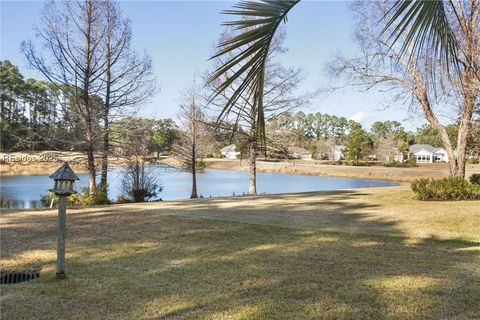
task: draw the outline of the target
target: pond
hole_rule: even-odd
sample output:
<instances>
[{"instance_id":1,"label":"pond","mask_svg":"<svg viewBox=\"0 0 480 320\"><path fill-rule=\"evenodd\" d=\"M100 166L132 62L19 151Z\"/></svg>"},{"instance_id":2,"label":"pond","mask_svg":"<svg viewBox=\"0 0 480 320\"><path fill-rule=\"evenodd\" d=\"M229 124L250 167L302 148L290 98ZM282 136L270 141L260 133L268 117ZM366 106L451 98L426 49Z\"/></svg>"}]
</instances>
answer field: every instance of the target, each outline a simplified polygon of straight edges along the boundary
<instances>
[{"instance_id":1,"label":"pond","mask_svg":"<svg viewBox=\"0 0 480 320\"><path fill-rule=\"evenodd\" d=\"M373 180L366 180L292 174L268 173L257 173L257 193L272 194L326 190L333 190L368 187L394 186L399 184L397 182ZM53 185L52 180L46 175L25 175L21 176L0 176L1 187L0 192L2 199L9 199L4 206L11 208L35 208L42 207L40 200L41 195L46 193ZM207 169L197 175L197 188L199 196L210 197L241 195L248 191L248 172L225 170ZM164 189L159 196L164 200L188 199L191 191L191 173L162 165L153 165L152 169ZM115 200L122 192L121 182L123 173L121 169L116 168L109 171L109 198ZM78 174L81 180L77 182L77 189L88 186L88 174Z\"/></svg>"}]
</instances>

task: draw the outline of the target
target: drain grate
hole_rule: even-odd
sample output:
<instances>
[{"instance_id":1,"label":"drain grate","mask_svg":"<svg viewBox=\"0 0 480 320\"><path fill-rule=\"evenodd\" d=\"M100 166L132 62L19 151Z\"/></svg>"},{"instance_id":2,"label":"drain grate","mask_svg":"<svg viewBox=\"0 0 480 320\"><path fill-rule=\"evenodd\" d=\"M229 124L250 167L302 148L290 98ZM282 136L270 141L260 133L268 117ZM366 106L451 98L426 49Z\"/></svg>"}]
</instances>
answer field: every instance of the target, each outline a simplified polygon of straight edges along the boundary
<instances>
[{"instance_id":1,"label":"drain grate","mask_svg":"<svg viewBox=\"0 0 480 320\"><path fill-rule=\"evenodd\" d=\"M25 272L15 272L1 273L0 278L0 284L11 284L23 282L32 280L39 277L39 272L35 271L27 271Z\"/></svg>"}]
</instances>

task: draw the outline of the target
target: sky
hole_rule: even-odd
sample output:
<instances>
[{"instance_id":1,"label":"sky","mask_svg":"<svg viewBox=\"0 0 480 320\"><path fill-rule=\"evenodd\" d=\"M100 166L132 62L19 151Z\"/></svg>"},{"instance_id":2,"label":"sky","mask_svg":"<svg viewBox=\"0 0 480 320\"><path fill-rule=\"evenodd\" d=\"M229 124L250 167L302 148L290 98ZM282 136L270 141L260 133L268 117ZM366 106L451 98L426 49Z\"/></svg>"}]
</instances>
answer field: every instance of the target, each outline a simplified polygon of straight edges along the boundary
<instances>
[{"instance_id":1,"label":"sky","mask_svg":"<svg viewBox=\"0 0 480 320\"><path fill-rule=\"evenodd\" d=\"M229 18L221 14L222 10L230 8L234 2L220 1L119 1L124 16L132 21L133 45L138 52L146 51L151 57L159 91L140 107L141 115L154 118L176 117L181 99L181 91L191 85L195 73L200 74L212 67L207 60L213 52L214 44L222 30L221 23ZM310 91L327 86L331 81L324 71L326 65L337 52L354 55L357 49L352 39L353 28L347 1L304 1L293 9L288 17L288 22L285 27L287 38L284 45L289 51L278 59L287 67L301 67L307 75L299 91ZM301 111L327 113L345 117L361 122L367 129L374 121L393 120L400 121L409 130L413 130L425 121L419 117L408 114L404 105L390 105L386 110L386 98L379 92L360 92L353 88L346 88L329 95L320 95ZM29 68L20 50L20 43L24 40L35 40L33 25L39 24L44 1L8 1L0 0L0 58L11 62L19 67L21 73L27 78L43 79L41 74Z\"/></svg>"}]
</instances>

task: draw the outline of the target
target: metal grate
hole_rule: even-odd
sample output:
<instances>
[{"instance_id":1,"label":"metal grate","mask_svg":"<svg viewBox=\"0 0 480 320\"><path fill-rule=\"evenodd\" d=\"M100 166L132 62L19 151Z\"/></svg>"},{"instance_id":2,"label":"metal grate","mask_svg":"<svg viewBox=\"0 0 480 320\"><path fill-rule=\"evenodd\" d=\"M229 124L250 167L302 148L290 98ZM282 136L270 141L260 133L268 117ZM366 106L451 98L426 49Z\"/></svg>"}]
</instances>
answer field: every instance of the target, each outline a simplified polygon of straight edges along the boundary
<instances>
[{"instance_id":1,"label":"metal grate","mask_svg":"<svg viewBox=\"0 0 480 320\"><path fill-rule=\"evenodd\" d=\"M0 284L11 284L23 282L32 280L39 277L39 272L35 271L27 271L25 272L15 272L1 273L0 278Z\"/></svg>"}]
</instances>

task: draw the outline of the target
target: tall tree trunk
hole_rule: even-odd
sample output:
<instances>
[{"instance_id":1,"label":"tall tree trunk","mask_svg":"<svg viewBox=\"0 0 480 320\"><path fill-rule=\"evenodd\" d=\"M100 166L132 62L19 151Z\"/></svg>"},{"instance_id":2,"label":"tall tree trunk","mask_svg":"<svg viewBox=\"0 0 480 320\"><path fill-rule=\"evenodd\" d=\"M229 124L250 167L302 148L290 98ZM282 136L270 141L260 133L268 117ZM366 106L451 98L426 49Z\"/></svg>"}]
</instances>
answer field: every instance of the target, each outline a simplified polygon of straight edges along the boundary
<instances>
[{"instance_id":1,"label":"tall tree trunk","mask_svg":"<svg viewBox=\"0 0 480 320\"><path fill-rule=\"evenodd\" d=\"M111 79L111 54L109 49L107 58L106 83L106 91L103 116L104 127L102 143L103 144L101 164L101 182L100 180L101 191L105 193L106 197L107 189L108 161L109 153L109 117L110 101ZM108 47L110 50L110 43L108 43Z\"/></svg>"},{"instance_id":2,"label":"tall tree trunk","mask_svg":"<svg viewBox=\"0 0 480 320\"><path fill-rule=\"evenodd\" d=\"M102 148L101 170L101 179L100 183L101 191L102 192L106 194L107 192L107 181L108 167L109 145L109 124L108 117L107 115L104 119L104 123L105 123L103 135L102 140L102 144L103 150Z\"/></svg>"},{"instance_id":3,"label":"tall tree trunk","mask_svg":"<svg viewBox=\"0 0 480 320\"><path fill-rule=\"evenodd\" d=\"M198 198L197 193L196 173L196 151L195 144L193 144L192 149L191 167L192 171L192 188L191 199Z\"/></svg>"},{"instance_id":4,"label":"tall tree trunk","mask_svg":"<svg viewBox=\"0 0 480 320\"><path fill-rule=\"evenodd\" d=\"M94 150L92 141L89 140L87 148L87 167L89 174L89 193L92 197L96 189L96 173L94 155Z\"/></svg>"},{"instance_id":5,"label":"tall tree trunk","mask_svg":"<svg viewBox=\"0 0 480 320\"><path fill-rule=\"evenodd\" d=\"M257 147L256 146L257 142L256 139L256 135L254 135L254 138L250 138L249 141L249 189L248 194L251 195L255 195L257 194L256 185L256 151ZM256 129L252 127L252 131L256 131Z\"/></svg>"},{"instance_id":6,"label":"tall tree trunk","mask_svg":"<svg viewBox=\"0 0 480 320\"><path fill-rule=\"evenodd\" d=\"M85 69L83 75L83 92L82 94L86 117L86 121L87 153L87 165L89 173L89 193L91 197L96 189L96 173L94 155L94 136L92 123L93 117L89 93L91 78L91 44L92 40L91 35L91 26L93 22L92 13L93 15L92 2L90 1L86 1L87 9L87 20L88 18L87 29L85 35L86 46L85 53Z\"/></svg>"}]
</instances>

